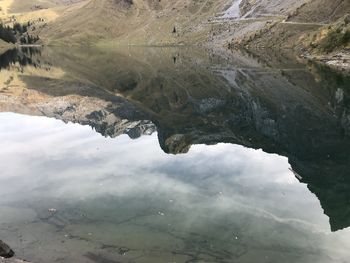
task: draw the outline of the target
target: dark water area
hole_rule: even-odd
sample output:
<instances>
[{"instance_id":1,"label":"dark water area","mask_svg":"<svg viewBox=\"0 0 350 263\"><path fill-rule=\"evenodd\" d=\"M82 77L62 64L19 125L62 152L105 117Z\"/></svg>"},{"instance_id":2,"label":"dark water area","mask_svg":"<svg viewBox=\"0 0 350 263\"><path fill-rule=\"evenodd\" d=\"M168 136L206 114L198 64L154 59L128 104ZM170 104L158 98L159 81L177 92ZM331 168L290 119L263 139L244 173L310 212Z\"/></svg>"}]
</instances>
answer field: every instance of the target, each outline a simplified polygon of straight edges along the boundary
<instances>
[{"instance_id":1,"label":"dark water area","mask_svg":"<svg viewBox=\"0 0 350 263\"><path fill-rule=\"evenodd\" d=\"M209 51L187 48L134 48L55 48L12 50L0 56L0 238L12 246L18 257L37 262L278 262L349 262L350 249L350 76L323 66L299 60L288 54L263 53L258 56L239 52Z\"/></svg>"}]
</instances>

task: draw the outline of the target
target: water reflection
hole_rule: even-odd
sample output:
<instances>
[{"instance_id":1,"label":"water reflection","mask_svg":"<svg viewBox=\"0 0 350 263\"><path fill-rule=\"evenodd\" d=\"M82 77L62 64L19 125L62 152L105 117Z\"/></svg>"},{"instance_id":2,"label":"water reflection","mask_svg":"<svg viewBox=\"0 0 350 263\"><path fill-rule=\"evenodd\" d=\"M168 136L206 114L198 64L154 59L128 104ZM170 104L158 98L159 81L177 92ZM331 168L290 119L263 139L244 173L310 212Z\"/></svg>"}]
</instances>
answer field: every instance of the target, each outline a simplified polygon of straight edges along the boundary
<instances>
[{"instance_id":1,"label":"water reflection","mask_svg":"<svg viewBox=\"0 0 350 263\"><path fill-rule=\"evenodd\" d=\"M37 66L12 64L6 70L0 98L0 110L26 114L45 116L90 126L103 135L117 139L104 139L84 128L74 125L63 126L52 120L37 119L37 126L50 124L48 128L37 129L30 125L24 130L19 129L26 120L33 124L33 119L15 115L1 115L11 127L2 126L3 149L15 149L11 152L0 150L5 161L3 183L15 184L28 193L28 220L40 230L44 221L50 233L57 228L61 236L69 235L69 240L59 239L78 249L89 260L98 262L98 257L115 258L116 250L121 262L183 262L191 260L195 262L230 262L234 261L289 262L336 262L348 258L349 230L341 230L350 226L350 219L348 206L350 182L349 177L349 91L350 77L322 67L268 54L258 59L241 54L209 53L191 49L152 49L134 48L132 49L94 50L74 49L70 50L46 49L30 56ZM4 205L17 207L22 199L14 197L17 189L4 190ZM14 172L22 157L22 167L31 167L29 178L27 170ZM62 214L50 215L46 209L51 206L58 207ZM183 153L187 155L165 155L156 147L157 139L163 152L174 154ZM29 254L33 246L20 244L25 247L24 255ZM19 184L10 174L17 174L23 184ZM316 198L298 181L305 182ZM130 142L122 133L139 140ZM20 158L14 158L14 152L23 152ZM57 253L48 248L46 256ZM45 240L50 244L56 233ZM21 132L15 136L6 130ZM277 153L285 158L266 153ZM47 196L47 205L41 196ZM27 153L22 145L29 147Z\"/></svg>"},{"instance_id":2,"label":"water reflection","mask_svg":"<svg viewBox=\"0 0 350 263\"><path fill-rule=\"evenodd\" d=\"M132 142L125 136L114 139L103 138L86 127L62 123L54 120L10 114L1 114L1 149L1 181L2 189L0 203L4 216L0 217L3 237L15 244L20 254L39 263L56 259L66 262L147 262L231 262L235 260L267 262L294 262L295 257L304 262L323 262L330 257L339 262L348 257L349 231L329 235L328 217L322 215L322 210L317 199L301 184L294 177L286 158L234 145L224 144L209 147L202 145L193 146L187 155L170 156L165 154L156 146L157 136L146 136ZM53 207L58 211L53 214L47 211Z\"/></svg>"},{"instance_id":3,"label":"water reflection","mask_svg":"<svg viewBox=\"0 0 350 263\"><path fill-rule=\"evenodd\" d=\"M0 54L0 70L3 69L7 69L12 65L16 63L18 63L22 66L32 65L32 66L36 67L37 63L32 60L33 56L40 56L41 52L41 48L32 48L24 47L20 49L11 49L2 54Z\"/></svg>"}]
</instances>

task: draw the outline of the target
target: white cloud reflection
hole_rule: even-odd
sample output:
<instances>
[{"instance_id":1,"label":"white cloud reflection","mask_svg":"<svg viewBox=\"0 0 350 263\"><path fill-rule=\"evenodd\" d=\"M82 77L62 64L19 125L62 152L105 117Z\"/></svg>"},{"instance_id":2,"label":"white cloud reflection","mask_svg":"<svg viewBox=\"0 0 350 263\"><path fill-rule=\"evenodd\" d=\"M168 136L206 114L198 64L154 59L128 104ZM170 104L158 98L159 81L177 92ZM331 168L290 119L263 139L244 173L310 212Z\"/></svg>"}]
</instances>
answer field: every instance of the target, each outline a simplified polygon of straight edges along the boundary
<instances>
[{"instance_id":1,"label":"white cloud reflection","mask_svg":"<svg viewBox=\"0 0 350 263\"><path fill-rule=\"evenodd\" d=\"M121 200L139 200L144 207L149 206L153 209L163 209L165 213L171 213L175 216L183 215L177 223L184 229L185 225L207 228L209 223L232 220L231 224L242 224L241 229L245 229L247 237L260 240L271 225L277 229L281 223L285 229L291 228L292 242L283 239L274 240L275 236L267 236L271 242L284 243L284 246L300 246L296 243L302 240L301 247L310 245L307 239L298 236L295 231L304 231L304 235L311 238L318 237L313 246L331 246L349 239L349 230L329 237L328 218L323 214L318 199L309 192L306 186L298 182L290 170L287 158L257 150L248 149L238 145L220 144L214 146L194 145L188 154L174 156L163 153L159 147L156 135L142 137L136 140L130 140L126 135L113 139L105 138L93 131L90 127L39 117L31 117L4 112L0 116L0 190L0 205L9 206L13 203L24 202L30 204L32 200L42 199L44 204L61 200L68 203L93 202L105 197ZM343 250L335 256L342 258L346 254ZM175 203L170 207L164 206L170 202ZM139 213L137 205L134 212ZM259 237L253 236L260 231Z\"/></svg>"}]
</instances>

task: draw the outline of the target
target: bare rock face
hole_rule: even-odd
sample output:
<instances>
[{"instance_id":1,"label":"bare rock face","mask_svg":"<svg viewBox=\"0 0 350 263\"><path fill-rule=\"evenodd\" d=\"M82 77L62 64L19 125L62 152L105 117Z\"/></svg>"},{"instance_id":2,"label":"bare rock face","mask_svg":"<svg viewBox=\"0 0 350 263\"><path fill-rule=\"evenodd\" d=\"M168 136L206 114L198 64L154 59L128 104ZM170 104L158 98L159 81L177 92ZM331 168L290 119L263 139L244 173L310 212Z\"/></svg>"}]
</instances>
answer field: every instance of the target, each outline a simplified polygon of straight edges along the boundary
<instances>
[{"instance_id":1,"label":"bare rock face","mask_svg":"<svg viewBox=\"0 0 350 263\"><path fill-rule=\"evenodd\" d=\"M10 258L14 256L14 252L13 251L7 244L0 240L0 257L6 258Z\"/></svg>"}]
</instances>

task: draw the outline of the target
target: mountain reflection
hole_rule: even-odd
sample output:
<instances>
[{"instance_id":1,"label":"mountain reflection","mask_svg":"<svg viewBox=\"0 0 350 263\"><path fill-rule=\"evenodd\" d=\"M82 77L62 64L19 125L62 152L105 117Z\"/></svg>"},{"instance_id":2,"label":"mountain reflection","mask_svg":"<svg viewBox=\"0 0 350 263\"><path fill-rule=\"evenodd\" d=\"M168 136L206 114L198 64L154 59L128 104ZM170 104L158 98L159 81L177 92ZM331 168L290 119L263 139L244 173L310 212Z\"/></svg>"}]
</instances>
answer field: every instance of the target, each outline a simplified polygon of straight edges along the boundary
<instances>
[{"instance_id":1,"label":"mountain reflection","mask_svg":"<svg viewBox=\"0 0 350 263\"><path fill-rule=\"evenodd\" d=\"M127 134L132 138L137 138L144 134L150 135L157 130L160 147L167 153L176 154L189 152L191 145L202 144L232 143L288 157L297 179L307 184L310 191L317 195L325 212L330 218L331 230L336 231L350 226L350 210L348 206L350 198L350 136L350 77L315 64L304 64L288 57L268 55L257 58L238 53L232 54L204 52L190 48L175 49L171 48L146 49L142 48L100 49L73 49L68 50L56 49L46 49L38 51L27 49L9 51L0 57L0 68L7 71L2 84L0 104L1 110L34 115L42 115L90 126L103 135L111 137ZM50 68L49 73L42 74L42 68Z\"/></svg>"},{"instance_id":2,"label":"mountain reflection","mask_svg":"<svg viewBox=\"0 0 350 263\"><path fill-rule=\"evenodd\" d=\"M22 66L32 65L33 66L37 66L37 63L33 60L33 56L40 56L41 50L41 48L23 47L20 49L11 49L2 54L0 54L0 70L9 68L12 64L18 63Z\"/></svg>"}]
</instances>

